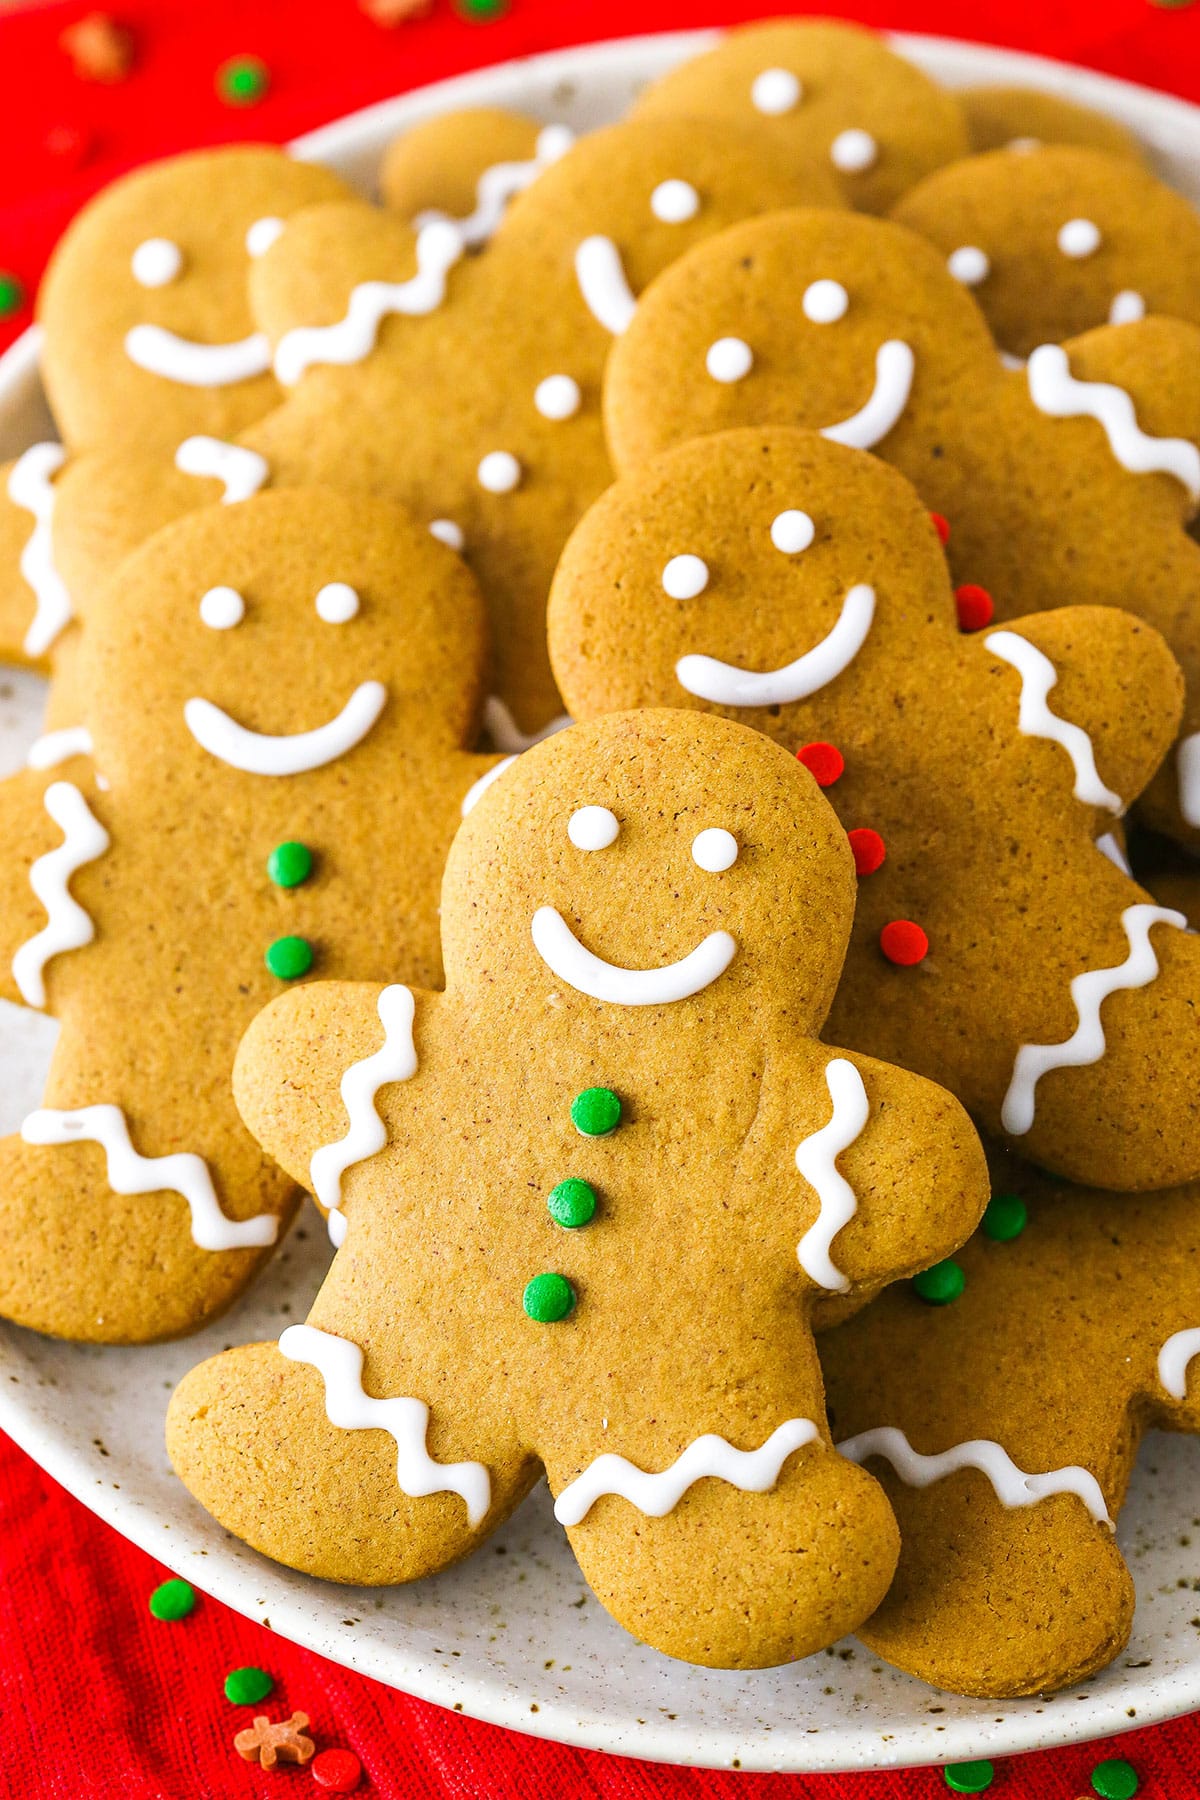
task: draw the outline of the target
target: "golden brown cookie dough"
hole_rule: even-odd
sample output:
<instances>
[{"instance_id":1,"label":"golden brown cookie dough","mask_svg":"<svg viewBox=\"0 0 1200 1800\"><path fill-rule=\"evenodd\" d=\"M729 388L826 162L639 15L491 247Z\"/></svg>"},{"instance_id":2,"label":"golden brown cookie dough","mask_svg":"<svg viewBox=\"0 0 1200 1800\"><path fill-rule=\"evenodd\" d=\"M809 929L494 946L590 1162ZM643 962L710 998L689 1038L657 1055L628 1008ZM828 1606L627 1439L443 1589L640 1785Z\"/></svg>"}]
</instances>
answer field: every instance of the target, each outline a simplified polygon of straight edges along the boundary
<instances>
[{"instance_id":1,"label":"golden brown cookie dough","mask_svg":"<svg viewBox=\"0 0 1200 1800\"><path fill-rule=\"evenodd\" d=\"M1058 96L1027 87L996 84L957 90L955 96L966 118L972 148L976 153L1006 148L1018 154L1044 145L1065 144L1095 149L1136 162L1146 161L1144 149L1135 134L1110 115Z\"/></svg>"},{"instance_id":2,"label":"golden brown cookie dough","mask_svg":"<svg viewBox=\"0 0 1200 1800\"><path fill-rule=\"evenodd\" d=\"M470 248L479 248L492 236L509 202L571 145L574 136L566 126L546 123L499 107L477 107L440 114L402 133L385 150L380 173L380 195L385 205L408 223L418 226L432 217L450 217L459 225Z\"/></svg>"}]
</instances>

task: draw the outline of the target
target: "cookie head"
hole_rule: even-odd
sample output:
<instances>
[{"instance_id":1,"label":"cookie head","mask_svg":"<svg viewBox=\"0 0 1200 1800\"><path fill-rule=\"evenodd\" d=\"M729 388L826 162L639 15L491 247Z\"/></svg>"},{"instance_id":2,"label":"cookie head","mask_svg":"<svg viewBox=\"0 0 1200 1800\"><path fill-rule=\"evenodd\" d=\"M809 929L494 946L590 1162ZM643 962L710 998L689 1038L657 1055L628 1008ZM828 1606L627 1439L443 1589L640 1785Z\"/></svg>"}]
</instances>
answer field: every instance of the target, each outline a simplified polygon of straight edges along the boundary
<instances>
[{"instance_id":1,"label":"cookie head","mask_svg":"<svg viewBox=\"0 0 1200 1800\"><path fill-rule=\"evenodd\" d=\"M230 437L265 412L277 399L267 342L255 328L247 297L248 271L299 208L346 194L343 183L330 172L266 147L236 147L176 157L135 172L105 189L74 221L51 260L39 298L39 316L44 330L43 371L52 406L70 448L100 448L123 437L172 449L189 434Z\"/></svg>"},{"instance_id":2,"label":"cookie head","mask_svg":"<svg viewBox=\"0 0 1200 1800\"><path fill-rule=\"evenodd\" d=\"M526 753L492 784L466 819L451 851L443 893L442 923L448 987L482 987L504 1007L561 1008L633 1018L668 1007L789 1009L802 1029L818 1029L840 968L853 905L853 864L844 835L817 786L792 758L756 734L721 720L678 711L622 713L562 732Z\"/></svg>"}]
</instances>

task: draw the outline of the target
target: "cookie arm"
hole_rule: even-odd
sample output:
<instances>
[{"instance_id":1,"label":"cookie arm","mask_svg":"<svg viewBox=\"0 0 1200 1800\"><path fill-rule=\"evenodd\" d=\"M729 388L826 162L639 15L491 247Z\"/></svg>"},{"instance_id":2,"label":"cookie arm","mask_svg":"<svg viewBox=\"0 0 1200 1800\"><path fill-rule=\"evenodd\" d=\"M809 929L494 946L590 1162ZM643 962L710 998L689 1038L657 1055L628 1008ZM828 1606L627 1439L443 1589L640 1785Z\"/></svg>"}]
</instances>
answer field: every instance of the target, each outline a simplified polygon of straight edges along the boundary
<instances>
[{"instance_id":1,"label":"cookie arm","mask_svg":"<svg viewBox=\"0 0 1200 1800\"><path fill-rule=\"evenodd\" d=\"M1169 460L1186 474L1191 467L1191 480L1173 480L1170 488L1184 517L1194 516L1200 506L1200 493L1196 493L1194 473L1200 454L1189 457L1183 446L1200 447L1200 328L1183 320L1151 316L1125 325L1101 327L1071 340L1063 346L1071 376L1078 382L1108 384L1129 396L1139 431L1152 439L1180 446Z\"/></svg>"},{"instance_id":2,"label":"cookie arm","mask_svg":"<svg viewBox=\"0 0 1200 1800\"><path fill-rule=\"evenodd\" d=\"M56 955L84 944L91 935L90 921L74 899L71 885L78 869L107 850L107 833L92 812L95 794L89 758L79 755L47 769L26 769L0 783L0 932L0 998L18 1004L44 1006L46 971ZM35 878L44 898L35 890Z\"/></svg>"},{"instance_id":3,"label":"cookie arm","mask_svg":"<svg viewBox=\"0 0 1200 1800\"><path fill-rule=\"evenodd\" d=\"M35 445L24 457L0 466L0 661L45 668L49 646L57 632L67 601L52 565L49 542L49 519L53 501L52 479L61 453L55 444Z\"/></svg>"}]
</instances>

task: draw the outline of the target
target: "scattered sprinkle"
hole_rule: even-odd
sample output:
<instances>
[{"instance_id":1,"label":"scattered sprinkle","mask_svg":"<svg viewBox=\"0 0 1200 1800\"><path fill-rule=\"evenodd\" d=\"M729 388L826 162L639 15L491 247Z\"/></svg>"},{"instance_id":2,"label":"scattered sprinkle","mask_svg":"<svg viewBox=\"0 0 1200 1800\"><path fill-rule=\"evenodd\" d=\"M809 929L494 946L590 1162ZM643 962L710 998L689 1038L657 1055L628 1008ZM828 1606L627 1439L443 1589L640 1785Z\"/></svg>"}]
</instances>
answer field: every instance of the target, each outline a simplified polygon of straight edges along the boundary
<instances>
[{"instance_id":1,"label":"scattered sprinkle","mask_svg":"<svg viewBox=\"0 0 1200 1800\"><path fill-rule=\"evenodd\" d=\"M1020 1235L1026 1227L1028 1217L1026 1204L1020 1196L1012 1193L994 1195L984 1212L981 1227L986 1236L997 1242L1008 1242Z\"/></svg>"},{"instance_id":2,"label":"scattered sprinkle","mask_svg":"<svg viewBox=\"0 0 1200 1800\"><path fill-rule=\"evenodd\" d=\"M250 55L241 55L229 59L218 68L216 76L216 87L218 95L225 104L238 107L252 106L260 102L268 91L270 79L268 67L260 58Z\"/></svg>"},{"instance_id":3,"label":"scattered sprinkle","mask_svg":"<svg viewBox=\"0 0 1200 1800\"><path fill-rule=\"evenodd\" d=\"M888 922L881 930L879 940L882 953L893 964L903 967L914 966L924 960L929 950L928 936L920 925L912 921L901 919Z\"/></svg>"},{"instance_id":4,"label":"scattered sprinkle","mask_svg":"<svg viewBox=\"0 0 1200 1800\"><path fill-rule=\"evenodd\" d=\"M274 1690L274 1679L262 1669L250 1665L230 1671L225 1678L224 1691L227 1700L236 1705L254 1704L264 1699Z\"/></svg>"},{"instance_id":5,"label":"scattered sprinkle","mask_svg":"<svg viewBox=\"0 0 1200 1800\"><path fill-rule=\"evenodd\" d=\"M1123 1759L1105 1759L1096 1766L1091 1775L1091 1785L1095 1794L1103 1800L1130 1800L1139 1790L1139 1779L1132 1765Z\"/></svg>"},{"instance_id":6,"label":"scattered sprinkle","mask_svg":"<svg viewBox=\"0 0 1200 1800\"><path fill-rule=\"evenodd\" d=\"M71 61L76 75L82 80L109 85L119 83L127 77L134 61L135 47L133 34L106 14L97 11L85 16L66 28L59 37L59 44Z\"/></svg>"},{"instance_id":7,"label":"scattered sprinkle","mask_svg":"<svg viewBox=\"0 0 1200 1800\"><path fill-rule=\"evenodd\" d=\"M802 746L796 753L797 760L808 769L820 787L825 788L835 783L844 772L845 762L842 753L832 744L820 740Z\"/></svg>"},{"instance_id":8,"label":"scattered sprinkle","mask_svg":"<svg viewBox=\"0 0 1200 1800\"><path fill-rule=\"evenodd\" d=\"M994 613L994 602L987 590L976 584L964 584L955 589L955 598L959 629L965 632L975 632L987 626L992 620Z\"/></svg>"},{"instance_id":9,"label":"scattered sprinkle","mask_svg":"<svg viewBox=\"0 0 1200 1800\"><path fill-rule=\"evenodd\" d=\"M15 315L23 305L25 296L23 285L15 274L5 271L0 271L0 319L6 319Z\"/></svg>"},{"instance_id":10,"label":"scattered sprinkle","mask_svg":"<svg viewBox=\"0 0 1200 1800\"><path fill-rule=\"evenodd\" d=\"M315 1746L312 1739L303 1734L309 1722L308 1715L295 1711L287 1721L272 1722L264 1716L256 1716L252 1726L239 1731L233 1741L237 1753L248 1762L259 1762L262 1768L274 1768L279 1761L304 1765L314 1756Z\"/></svg>"},{"instance_id":11,"label":"scattered sprinkle","mask_svg":"<svg viewBox=\"0 0 1200 1800\"><path fill-rule=\"evenodd\" d=\"M273 941L265 953L266 965L271 974L282 980L293 980L307 974L312 967L314 958L313 948L307 939L299 936L284 936Z\"/></svg>"},{"instance_id":12,"label":"scattered sprinkle","mask_svg":"<svg viewBox=\"0 0 1200 1800\"><path fill-rule=\"evenodd\" d=\"M854 859L856 872L859 877L865 877L877 871L886 859L886 848L882 835L870 828L856 828L849 831L847 835Z\"/></svg>"},{"instance_id":13,"label":"scattered sprinkle","mask_svg":"<svg viewBox=\"0 0 1200 1800\"><path fill-rule=\"evenodd\" d=\"M320 1753L312 1763L311 1773L318 1786L332 1793L350 1793L358 1787L362 1772L360 1760L352 1751L344 1748L331 1748Z\"/></svg>"},{"instance_id":14,"label":"scattered sprinkle","mask_svg":"<svg viewBox=\"0 0 1200 1800\"><path fill-rule=\"evenodd\" d=\"M557 1322L567 1317L576 1304L576 1294L571 1284L563 1275L553 1272L544 1272L532 1278L524 1289L523 1302L524 1310L528 1317L536 1322Z\"/></svg>"},{"instance_id":15,"label":"scattered sprinkle","mask_svg":"<svg viewBox=\"0 0 1200 1800\"><path fill-rule=\"evenodd\" d=\"M918 1296L928 1304L939 1306L950 1304L961 1296L965 1286L965 1275L960 1265L954 1259L947 1259L913 1277L912 1285ZM958 1787L955 1791L972 1793L983 1791L991 1780L991 1769L989 1764L976 1763L963 1765L951 1765L946 1772L948 1783L952 1770L988 1768L988 1777L977 1787Z\"/></svg>"},{"instance_id":16,"label":"scattered sprinkle","mask_svg":"<svg viewBox=\"0 0 1200 1800\"><path fill-rule=\"evenodd\" d=\"M944 547L948 543L950 536L950 526L948 520L938 512L930 512L930 517L940 541Z\"/></svg>"},{"instance_id":17,"label":"scattered sprinkle","mask_svg":"<svg viewBox=\"0 0 1200 1800\"><path fill-rule=\"evenodd\" d=\"M178 1621L188 1616L195 1608L197 1597L192 1585L182 1578L172 1578L163 1583L152 1592L148 1603L151 1614L161 1621Z\"/></svg>"},{"instance_id":18,"label":"scattered sprinkle","mask_svg":"<svg viewBox=\"0 0 1200 1800\"><path fill-rule=\"evenodd\" d=\"M943 1772L946 1785L952 1792L972 1795L984 1792L990 1787L994 1777L993 1764L985 1759L958 1764L948 1765Z\"/></svg>"}]
</instances>

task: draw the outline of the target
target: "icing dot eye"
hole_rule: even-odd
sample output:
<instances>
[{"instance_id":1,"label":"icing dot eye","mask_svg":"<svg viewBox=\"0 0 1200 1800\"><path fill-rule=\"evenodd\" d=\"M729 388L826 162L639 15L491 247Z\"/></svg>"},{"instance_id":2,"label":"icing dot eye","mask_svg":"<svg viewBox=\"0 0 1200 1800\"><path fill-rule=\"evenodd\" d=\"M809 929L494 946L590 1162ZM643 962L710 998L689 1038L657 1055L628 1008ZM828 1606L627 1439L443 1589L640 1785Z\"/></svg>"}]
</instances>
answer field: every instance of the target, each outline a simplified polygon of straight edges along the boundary
<instances>
[{"instance_id":1,"label":"icing dot eye","mask_svg":"<svg viewBox=\"0 0 1200 1800\"><path fill-rule=\"evenodd\" d=\"M1073 259L1084 259L1094 254L1101 244L1101 233L1096 224L1089 219L1078 218L1067 221L1059 230L1057 237L1058 247L1063 254Z\"/></svg>"},{"instance_id":2,"label":"icing dot eye","mask_svg":"<svg viewBox=\"0 0 1200 1800\"><path fill-rule=\"evenodd\" d=\"M561 421L571 418L579 411L582 395L578 384L570 375L556 374L545 378L536 386L534 397L535 409L548 420Z\"/></svg>"},{"instance_id":3,"label":"icing dot eye","mask_svg":"<svg viewBox=\"0 0 1200 1800\"><path fill-rule=\"evenodd\" d=\"M429 524L429 532L439 541L456 551L461 552L464 547L465 540L462 528L450 519L436 519Z\"/></svg>"},{"instance_id":4,"label":"icing dot eye","mask_svg":"<svg viewBox=\"0 0 1200 1800\"><path fill-rule=\"evenodd\" d=\"M167 285L177 278L183 266L183 257L180 248L173 242L164 238L151 238L138 245L131 258L131 269L135 280L145 288L155 288Z\"/></svg>"},{"instance_id":5,"label":"icing dot eye","mask_svg":"<svg viewBox=\"0 0 1200 1800\"><path fill-rule=\"evenodd\" d=\"M1111 325L1133 322L1145 316L1145 303L1142 295L1133 290L1121 290L1114 297L1110 306L1108 321Z\"/></svg>"},{"instance_id":6,"label":"icing dot eye","mask_svg":"<svg viewBox=\"0 0 1200 1800\"><path fill-rule=\"evenodd\" d=\"M711 378L726 384L737 382L748 374L753 364L753 354L750 346L737 337L726 337L717 340L709 346L706 356L706 368Z\"/></svg>"},{"instance_id":7,"label":"icing dot eye","mask_svg":"<svg viewBox=\"0 0 1200 1800\"><path fill-rule=\"evenodd\" d=\"M484 456L478 465L477 476L480 486L490 493L499 494L511 492L519 485L522 473L521 465L516 457L505 451L493 451Z\"/></svg>"},{"instance_id":8,"label":"icing dot eye","mask_svg":"<svg viewBox=\"0 0 1200 1800\"><path fill-rule=\"evenodd\" d=\"M721 828L707 828L699 833L692 842L691 851L694 862L703 870L714 873L723 872L733 866L740 851L737 841L729 831Z\"/></svg>"},{"instance_id":9,"label":"icing dot eye","mask_svg":"<svg viewBox=\"0 0 1200 1800\"><path fill-rule=\"evenodd\" d=\"M802 298L802 310L812 323L833 323L841 319L848 309L849 297L846 289L838 282L828 278L817 280L808 286Z\"/></svg>"},{"instance_id":10,"label":"icing dot eye","mask_svg":"<svg viewBox=\"0 0 1200 1800\"><path fill-rule=\"evenodd\" d=\"M947 259L947 268L952 277L964 285L971 287L979 284L987 278L991 269L990 259L982 249L976 246L961 246L953 251Z\"/></svg>"},{"instance_id":11,"label":"icing dot eye","mask_svg":"<svg viewBox=\"0 0 1200 1800\"><path fill-rule=\"evenodd\" d=\"M854 128L840 132L834 139L830 149L831 161L839 171L847 173L862 172L874 166L878 157L878 147L874 138L865 130Z\"/></svg>"},{"instance_id":12,"label":"icing dot eye","mask_svg":"<svg viewBox=\"0 0 1200 1800\"><path fill-rule=\"evenodd\" d=\"M695 217L700 208L700 197L696 189L689 183L681 179L669 179L659 184L653 191L650 203L652 212L656 218L665 223L683 223Z\"/></svg>"},{"instance_id":13,"label":"icing dot eye","mask_svg":"<svg viewBox=\"0 0 1200 1800\"><path fill-rule=\"evenodd\" d=\"M662 573L662 587L669 597L679 600L688 600L696 597L706 589L709 577L708 567L700 558L692 554L680 554L669 560Z\"/></svg>"},{"instance_id":14,"label":"icing dot eye","mask_svg":"<svg viewBox=\"0 0 1200 1800\"><path fill-rule=\"evenodd\" d=\"M227 586L218 586L207 591L200 600L199 608L200 618L205 625L215 630L226 630L238 625L245 616L245 602L237 591Z\"/></svg>"},{"instance_id":15,"label":"icing dot eye","mask_svg":"<svg viewBox=\"0 0 1200 1800\"><path fill-rule=\"evenodd\" d=\"M1042 140L1032 136L1018 136L1008 141L1006 148L1016 153L1026 153L1042 148Z\"/></svg>"},{"instance_id":16,"label":"icing dot eye","mask_svg":"<svg viewBox=\"0 0 1200 1800\"><path fill-rule=\"evenodd\" d=\"M608 808L591 804L577 810L572 815L568 824L568 837L576 848L586 851L595 851L609 847L616 839L620 829L618 820Z\"/></svg>"},{"instance_id":17,"label":"icing dot eye","mask_svg":"<svg viewBox=\"0 0 1200 1800\"><path fill-rule=\"evenodd\" d=\"M359 612L360 602L357 592L346 583L335 582L323 586L316 595L315 605L318 616L327 623L345 623Z\"/></svg>"},{"instance_id":18,"label":"icing dot eye","mask_svg":"<svg viewBox=\"0 0 1200 1800\"><path fill-rule=\"evenodd\" d=\"M247 230L245 238L245 248L251 258L262 257L285 229L285 221L275 216L266 216L253 222Z\"/></svg>"},{"instance_id":19,"label":"icing dot eye","mask_svg":"<svg viewBox=\"0 0 1200 1800\"><path fill-rule=\"evenodd\" d=\"M789 509L777 515L772 524L770 534L773 545L782 552L789 555L797 554L808 548L814 540L815 526L810 516L801 510Z\"/></svg>"},{"instance_id":20,"label":"icing dot eye","mask_svg":"<svg viewBox=\"0 0 1200 1800\"><path fill-rule=\"evenodd\" d=\"M794 110L802 98L803 88L799 78L791 71L780 68L772 68L760 72L755 78L751 87L751 102L760 113L769 116L778 116Z\"/></svg>"}]
</instances>

